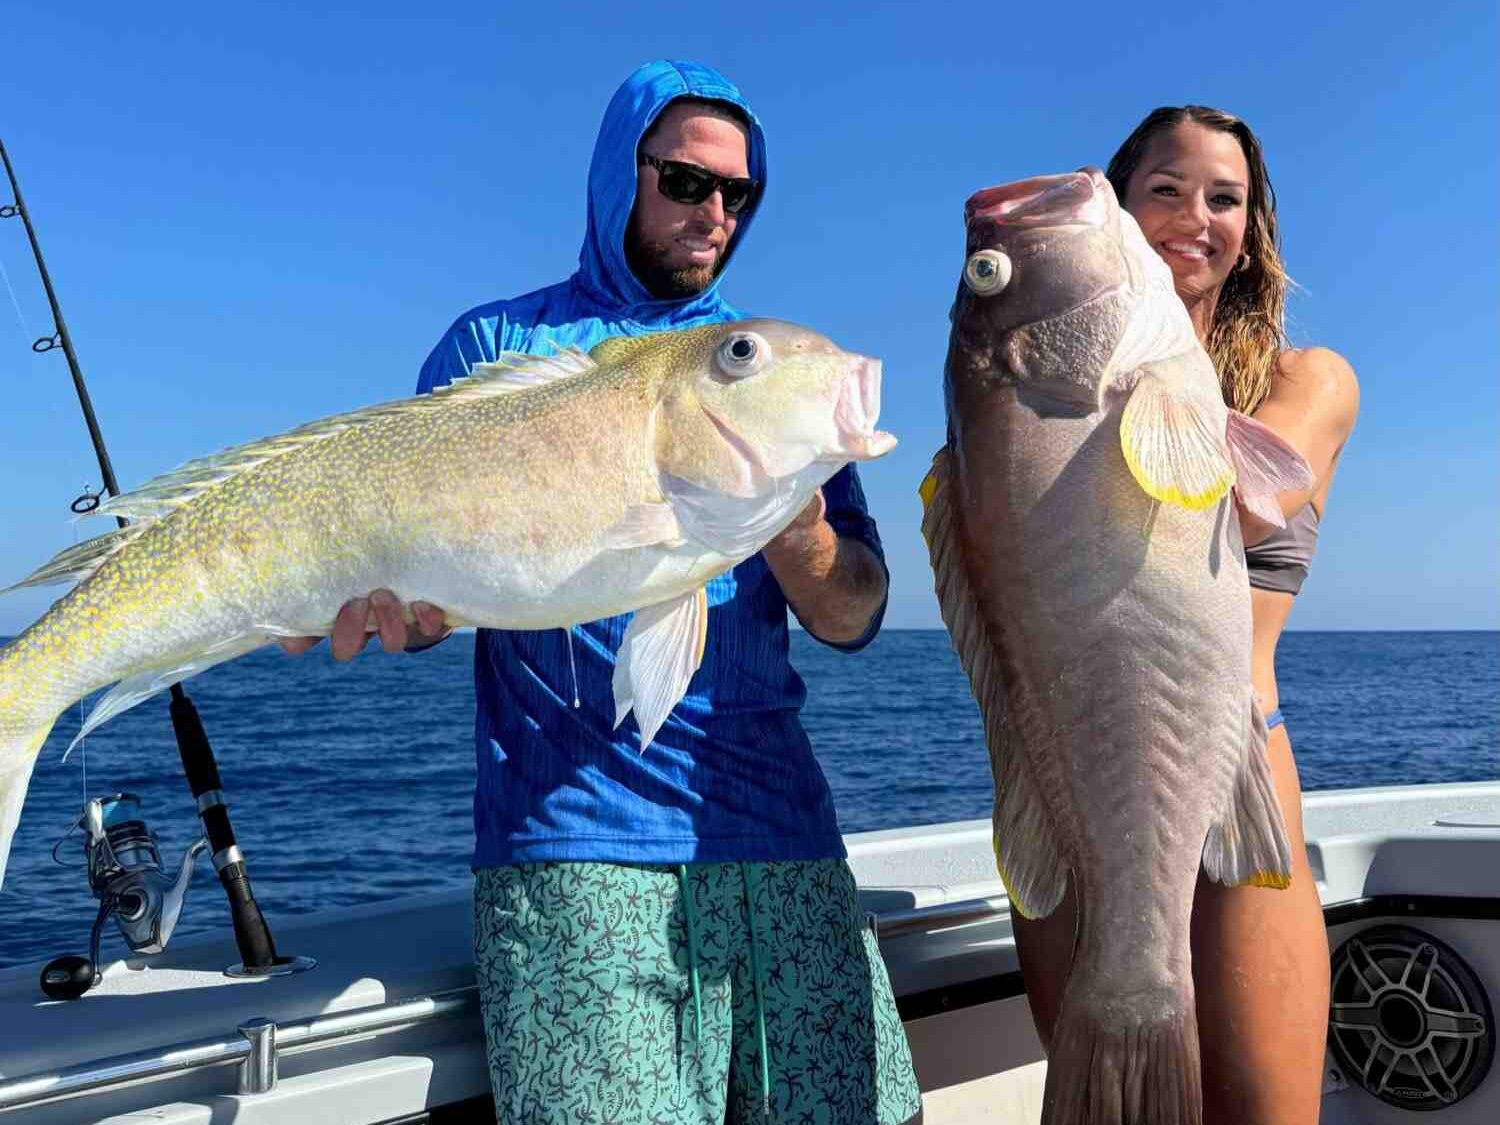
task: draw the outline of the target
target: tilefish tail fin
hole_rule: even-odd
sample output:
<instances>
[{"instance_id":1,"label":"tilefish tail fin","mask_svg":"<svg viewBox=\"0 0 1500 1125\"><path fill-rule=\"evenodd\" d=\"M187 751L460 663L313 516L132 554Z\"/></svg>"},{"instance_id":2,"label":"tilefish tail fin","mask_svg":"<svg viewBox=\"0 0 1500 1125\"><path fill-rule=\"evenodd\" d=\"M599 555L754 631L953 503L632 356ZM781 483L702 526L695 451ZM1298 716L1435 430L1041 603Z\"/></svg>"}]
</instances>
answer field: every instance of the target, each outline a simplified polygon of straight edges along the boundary
<instances>
[{"instance_id":1,"label":"tilefish tail fin","mask_svg":"<svg viewBox=\"0 0 1500 1125\"><path fill-rule=\"evenodd\" d=\"M1041 1125L1203 1125L1200 1050L1191 981L1183 991L1163 987L1163 993L1142 1010L1152 1013L1149 1019L1123 1023L1086 966L1075 968L1064 993L1048 1057L1048 1072Z\"/></svg>"}]
</instances>

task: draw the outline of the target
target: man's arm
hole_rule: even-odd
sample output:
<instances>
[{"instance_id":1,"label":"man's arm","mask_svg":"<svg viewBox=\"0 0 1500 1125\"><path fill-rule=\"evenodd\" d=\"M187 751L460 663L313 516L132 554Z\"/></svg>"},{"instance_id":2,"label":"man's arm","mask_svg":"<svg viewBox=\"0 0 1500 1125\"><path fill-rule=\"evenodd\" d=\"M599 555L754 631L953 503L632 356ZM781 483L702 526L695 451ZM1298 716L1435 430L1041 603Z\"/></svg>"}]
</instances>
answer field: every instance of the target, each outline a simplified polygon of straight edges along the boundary
<instances>
[{"instance_id":1,"label":"man's arm","mask_svg":"<svg viewBox=\"0 0 1500 1125\"><path fill-rule=\"evenodd\" d=\"M802 625L818 639L836 645L848 645L865 638L886 601L888 581L883 561L873 548L852 535L841 535L827 518L827 502L821 490L793 523L763 548L763 554L788 603Z\"/></svg>"}]
</instances>

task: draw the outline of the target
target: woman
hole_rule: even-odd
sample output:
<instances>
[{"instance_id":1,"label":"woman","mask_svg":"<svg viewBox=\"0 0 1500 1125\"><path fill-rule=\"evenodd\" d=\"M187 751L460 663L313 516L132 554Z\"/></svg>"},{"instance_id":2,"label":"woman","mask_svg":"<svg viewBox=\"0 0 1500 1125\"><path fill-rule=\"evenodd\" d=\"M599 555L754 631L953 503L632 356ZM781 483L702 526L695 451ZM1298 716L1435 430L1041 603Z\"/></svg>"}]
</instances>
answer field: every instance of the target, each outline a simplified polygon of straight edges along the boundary
<instances>
[{"instance_id":1,"label":"woman","mask_svg":"<svg viewBox=\"0 0 1500 1125\"><path fill-rule=\"evenodd\" d=\"M1158 108L1143 120L1112 158L1106 176L1154 249L1166 262L1201 341L1216 365L1227 403L1273 428L1305 456L1317 477L1310 490L1280 495L1288 526L1282 530L1240 510L1252 590L1254 687L1270 729L1268 752L1295 859L1290 889L1226 888L1200 877L1193 906L1192 949L1202 1056L1205 1121L1255 1125L1311 1125L1318 1117L1329 991L1329 951L1302 829L1300 785L1287 731L1281 720L1274 662L1276 646L1309 563L1337 464L1358 412L1358 387L1352 370L1340 356L1324 348L1290 349L1282 326L1287 276L1280 259L1274 197L1258 140L1242 121L1212 108L1187 106ZM1044 1044L1051 1034L1071 958L1075 906L1071 891L1060 908L1043 920L1016 920L1015 928L1034 1018Z\"/></svg>"}]
</instances>

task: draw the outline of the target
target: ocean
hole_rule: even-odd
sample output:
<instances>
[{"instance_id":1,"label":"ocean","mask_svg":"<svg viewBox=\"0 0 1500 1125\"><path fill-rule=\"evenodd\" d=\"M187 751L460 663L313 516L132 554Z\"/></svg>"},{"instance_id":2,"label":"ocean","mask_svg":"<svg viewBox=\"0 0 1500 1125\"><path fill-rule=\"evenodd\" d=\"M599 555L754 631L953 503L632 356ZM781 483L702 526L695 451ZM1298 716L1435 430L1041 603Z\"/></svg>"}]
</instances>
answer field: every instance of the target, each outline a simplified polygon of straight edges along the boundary
<instances>
[{"instance_id":1,"label":"ocean","mask_svg":"<svg viewBox=\"0 0 1500 1125\"><path fill-rule=\"evenodd\" d=\"M210 671L187 684L215 750L257 899L271 924L301 913L468 885L473 781L471 637L461 635L418 657L370 655L340 666L322 648L298 660L267 649ZM1500 777L1500 632L1288 632L1277 658L1283 707L1306 790L1493 779ZM978 714L945 632L888 630L859 655L840 654L794 632L792 660L810 686L805 722L832 787L845 833L988 816L992 787ZM135 792L172 868L198 831L194 805L181 771L164 695L108 723L64 764L58 760L81 720L80 707L61 718L36 767L0 896L0 967L84 951L97 906L88 889L77 831L52 855L88 795ZM175 937L229 930L225 899L206 858L200 860ZM111 922L105 937L105 958L121 956L126 949Z\"/></svg>"}]
</instances>

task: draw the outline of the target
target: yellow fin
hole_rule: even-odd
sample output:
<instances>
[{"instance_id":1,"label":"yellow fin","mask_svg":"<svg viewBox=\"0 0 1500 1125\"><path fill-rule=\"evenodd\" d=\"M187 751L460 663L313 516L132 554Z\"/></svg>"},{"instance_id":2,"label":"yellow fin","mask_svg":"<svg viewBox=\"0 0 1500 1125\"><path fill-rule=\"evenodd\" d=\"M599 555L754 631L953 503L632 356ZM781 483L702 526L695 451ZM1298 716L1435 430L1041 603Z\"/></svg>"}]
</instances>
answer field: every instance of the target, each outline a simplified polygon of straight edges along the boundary
<instances>
[{"instance_id":1,"label":"yellow fin","mask_svg":"<svg viewBox=\"0 0 1500 1125\"><path fill-rule=\"evenodd\" d=\"M955 499L957 471L956 454L946 445L935 455L931 470L920 487L924 505L922 532L927 543L939 606L955 650L966 673L982 716L996 794L992 824L997 868L1014 909L1027 919L1051 914L1065 894L1068 868L1060 852L1051 814L1006 716L1008 707L1000 654L965 570L961 529L963 514Z\"/></svg>"},{"instance_id":2,"label":"yellow fin","mask_svg":"<svg viewBox=\"0 0 1500 1125\"><path fill-rule=\"evenodd\" d=\"M502 353L494 364L474 364L471 374L422 395L369 406L310 422L284 433L238 445L206 457L195 459L134 489L106 500L90 514L116 516L147 522L161 518L222 483L274 459L358 427L391 418L440 411L455 404L518 391L593 370L594 363L577 348L565 348L553 355L533 356L510 352Z\"/></svg>"},{"instance_id":3,"label":"yellow fin","mask_svg":"<svg viewBox=\"0 0 1500 1125\"><path fill-rule=\"evenodd\" d=\"M1039 915L1028 905L1024 897L1014 884L1002 858L998 838L992 833L992 849L995 856L996 868L1006 892L1011 909L1025 919L1032 920L1046 915L1044 913Z\"/></svg>"},{"instance_id":4,"label":"yellow fin","mask_svg":"<svg viewBox=\"0 0 1500 1125\"><path fill-rule=\"evenodd\" d=\"M65 549L24 579L0 591L3 594L23 587L48 585L66 582L81 582L89 577L113 555L137 537L145 529L143 524L131 524L84 541Z\"/></svg>"},{"instance_id":5,"label":"yellow fin","mask_svg":"<svg viewBox=\"0 0 1500 1125\"><path fill-rule=\"evenodd\" d=\"M923 504L924 511L931 506L940 486L939 470L938 466L940 458L944 458L947 454L947 446L934 455L933 465L919 486L918 492Z\"/></svg>"},{"instance_id":6,"label":"yellow fin","mask_svg":"<svg viewBox=\"0 0 1500 1125\"><path fill-rule=\"evenodd\" d=\"M1175 391L1164 379L1148 373L1143 375L1131 394L1122 415L1120 432L1122 451L1134 478L1147 494L1160 501L1193 510L1203 510L1217 503L1235 483L1236 474L1226 446L1226 434L1202 405Z\"/></svg>"},{"instance_id":7,"label":"yellow fin","mask_svg":"<svg viewBox=\"0 0 1500 1125\"><path fill-rule=\"evenodd\" d=\"M1240 758L1232 790L1216 822L1210 828L1204 843L1202 863L1206 876L1226 887L1247 885L1284 889L1290 885L1292 867L1291 846L1266 752L1268 734L1264 719L1251 691L1246 690L1247 721L1243 729L1244 744L1238 748Z\"/></svg>"}]
</instances>

